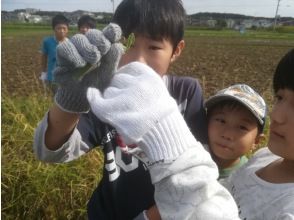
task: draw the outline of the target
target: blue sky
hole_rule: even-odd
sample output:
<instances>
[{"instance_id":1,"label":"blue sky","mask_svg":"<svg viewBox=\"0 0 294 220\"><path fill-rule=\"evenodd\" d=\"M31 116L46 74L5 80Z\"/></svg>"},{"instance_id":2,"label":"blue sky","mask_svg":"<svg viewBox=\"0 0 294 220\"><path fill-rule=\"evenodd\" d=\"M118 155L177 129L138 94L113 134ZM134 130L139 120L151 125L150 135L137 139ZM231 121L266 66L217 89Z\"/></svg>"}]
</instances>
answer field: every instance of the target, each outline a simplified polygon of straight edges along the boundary
<instances>
[{"instance_id":1,"label":"blue sky","mask_svg":"<svg viewBox=\"0 0 294 220\"><path fill-rule=\"evenodd\" d=\"M191 14L201 12L210 12L231 13L235 13L255 16L274 17L276 10L278 0L200 0L183 0L184 6L187 12L187 14ZM1 0L1 9L9 11L16 9L30 8L34 8L42 10L70 11L81 10L93 11L95 12L99 11L112 12L113 8L111 0L68 0L64 1L60 0ZM285 16L294 17L294 0L281 0L279 8L279 16ZM114 0L115 8L122 0Z\"/></svg>"}]
</instances>

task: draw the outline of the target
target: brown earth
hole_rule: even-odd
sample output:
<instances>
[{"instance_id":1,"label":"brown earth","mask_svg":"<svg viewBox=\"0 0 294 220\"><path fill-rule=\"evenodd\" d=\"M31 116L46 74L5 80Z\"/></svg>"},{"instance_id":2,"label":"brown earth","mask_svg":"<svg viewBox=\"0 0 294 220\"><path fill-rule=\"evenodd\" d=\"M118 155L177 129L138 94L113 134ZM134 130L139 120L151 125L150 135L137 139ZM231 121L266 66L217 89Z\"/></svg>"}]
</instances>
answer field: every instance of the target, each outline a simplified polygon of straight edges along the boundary
<instances>
[{"instance_id":1,"label":"brown earth","mask_svg":"<svg viewBox=\"0 0 294 220\"><path fill-rule=\"evenodd\" d=\"M186 75L198 78L203 88L206 97L214 93L218 90L229 85L236 83L246 83L253 87L265 97L267 101L271 101L271 85L272 75L276 65L279 60L289 49L294 47L294 41L286 40L267 40L238 38L218 37L186 37L186 47L181 57L170 67L170 72L182 75ZM42 36L29 36L21 37L13 36L11 37L2 37L2 80L1 85L5 95L8 93L12 95L28 95L38 88L43 88L38 78L40 73L40 48Z\"/></svg>"}]
</instances>

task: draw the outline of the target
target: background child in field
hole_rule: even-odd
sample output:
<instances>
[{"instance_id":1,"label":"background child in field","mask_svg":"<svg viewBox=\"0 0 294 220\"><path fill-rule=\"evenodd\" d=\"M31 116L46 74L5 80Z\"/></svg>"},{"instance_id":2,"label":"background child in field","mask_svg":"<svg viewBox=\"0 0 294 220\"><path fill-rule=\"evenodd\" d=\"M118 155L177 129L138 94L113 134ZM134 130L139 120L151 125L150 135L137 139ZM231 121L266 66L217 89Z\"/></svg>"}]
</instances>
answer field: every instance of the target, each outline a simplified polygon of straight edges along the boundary
<instances>
[{"instance_id":1,"label":"background child in field","mask_svg":"<svg viewBox=\"0 0 294 220\"><path fill-rule=\"evenodd\" d=\"M256 219L261 220L294 219L294 127L294 51L292 48L280 61L276 69L273 79L273 87L276 98L270 116L270 128L268 146L257 151L253 157L249 160L247 164L242 167L228 178L228 187L238 204L240 216L243 219L251 220Z\"/></svg>"},{"instance_id":2,"label":"background child in field","mask_svg":"<svg viewBox=\"0 0 294 220\"><path fill-rule=\"evenodd\" d=\"M98 146L102 147L105 158L104 163L103 177L88 204L88 219L132 219L144 215L143 211L147 209L146 214L151 218L154 212L158 214L155 207L154 192L154 187L151 181L150 174L144 163L130 154L122 153L128 147L121 141L116 129L98 119L90 109L86 96L86 92L89 86L95 86L98 74L110 75L116 69L121 52L116 42L118 38L118 29L114 24L105 28L103 40L96 45L103 57L101 65L96 69L97 73L93 75L94 71L90 73L79 82L75 81L69 77L75 72L74 67L84 62L79 54L75 57L75 53L67 53L69 48L74 52L80 46L70 44L73 38L59 46L60 50L59 56L64 65L59 66L55 73L60 85L55 97L55 104L44 117L35 132L34 149L38 159L49 162L67 162L75 159ZM139 61L148 65L161 76L170 94L176 101L179 108L193 135L200 141L207 144L207 124L201 88L197 80L187 77L179 77L171 75L166 75L170 64L180 56L185 44L183 40L185 17L185 13L181 0L124 0L119 5L112 20L122 28L123 36L127 38L133 32L135 36L135 42L127 52L120 59L120 67L134 61ZM108 84L101 77L97 87L103 90ZM95 30L89 30L84 36L89 39L91 34L95 34ZM91 53L83 51L83 47L80 52L84 58ZM105 55L103 47L112 44L109 50Z\"/></svg>"},{"instance_id":3,"label":"background child in field","mask_svg":"<svg viewBox=\"0 0 294 220\"><path fill-rule=\"evenodd\" d=\"M218 166L220 175L219 178L221 180L226 178L235 170L239 168L248 161L246 154L255 149L256 146L263 137L263 129L265 124L266 114L266 105L262 97L250 87L244 84L236 84L220 91L208 99L205 103L207 109L208 123L209 150L214 160Z\"/></svg>"},{"instance_id":4,"label":"background child in field","mask_svg":"<svg viewBox=\"0 0 294 220\"><path fill-rule=\"evenodd\" d=\"M80 33L85 34L89 29L93 29L96 28L96 20L94 18L89 15L84 15L80 17L77 24L78 24L78 29Z\"/></svg>"},{"instance_id":5,"label":"background child in field","mask_svg":"<svg viewBox=\"0 0 294 220\"><path fill-rule=\"evenodd\" d=\"M54 36L47 37L43 40L42 45L41 54L42 52L41 61L41 74L40 79L45 82L46 85L51 89L53 93L55 93L56 87L53 83L54 82L53 71L56 65L56 48L59 43L65 41L67 38L69 24L69 20L64 16L60 14L58 14L52 18L52 28L54 32Z\"/></svg>"}]
</instances>

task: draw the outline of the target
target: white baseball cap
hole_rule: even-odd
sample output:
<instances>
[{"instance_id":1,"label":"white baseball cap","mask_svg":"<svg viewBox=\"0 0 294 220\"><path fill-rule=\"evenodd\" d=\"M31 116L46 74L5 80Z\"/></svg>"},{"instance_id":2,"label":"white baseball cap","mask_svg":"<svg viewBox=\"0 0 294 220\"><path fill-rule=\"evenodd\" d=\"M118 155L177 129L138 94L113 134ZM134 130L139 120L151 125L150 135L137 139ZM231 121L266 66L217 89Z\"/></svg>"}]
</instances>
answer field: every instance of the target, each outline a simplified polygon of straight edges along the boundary
<instances>
[{"instance_id":1,"label":"white baseball cap","mask_svg":"<svg viewBox=\"0 0 294 220\"><path fill-rule=\"evenodd\" d=\"M234 85L229 87L225 89L219 91L213 96L212 96L206 100L205 105L207 109L208 109L216 104L221 101L226 100L235 100L239 102L243 105L256 117L258 121L262 126L263 127L265 123L266 115L266 104L263 98L255 91L252 88L245 84L236 84Z\"/></svg>"}]
</instances>

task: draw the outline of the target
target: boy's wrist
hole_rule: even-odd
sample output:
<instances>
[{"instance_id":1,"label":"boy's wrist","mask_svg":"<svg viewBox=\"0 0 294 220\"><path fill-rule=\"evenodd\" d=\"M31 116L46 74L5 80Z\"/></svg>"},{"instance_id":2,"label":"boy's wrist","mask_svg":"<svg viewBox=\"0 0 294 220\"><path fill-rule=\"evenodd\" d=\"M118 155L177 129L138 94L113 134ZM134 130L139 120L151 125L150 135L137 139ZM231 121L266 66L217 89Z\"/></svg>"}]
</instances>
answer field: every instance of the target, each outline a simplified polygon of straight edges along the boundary
<instances>
[{"instance_id":1,"label":"boy's wrist","mask_svg":"<svg viewBox=\"0 0 294 220\"><path fill-rule=\"evenodd\" d=\"M142 140L139 144L142 148L145 153L150 160L150 166L157 163L167 163L171 162L177 158L188 148L196 145L196 140L190 131L184 120L182 116L179 111L175 111L170 114L158 122L155 127L151 129L148 133L143 136Z\"/></svg>"}]
</instances>

